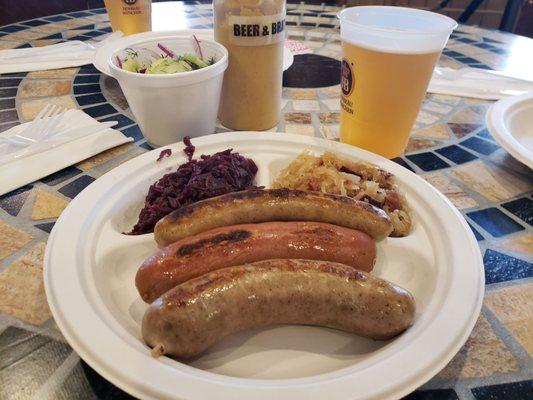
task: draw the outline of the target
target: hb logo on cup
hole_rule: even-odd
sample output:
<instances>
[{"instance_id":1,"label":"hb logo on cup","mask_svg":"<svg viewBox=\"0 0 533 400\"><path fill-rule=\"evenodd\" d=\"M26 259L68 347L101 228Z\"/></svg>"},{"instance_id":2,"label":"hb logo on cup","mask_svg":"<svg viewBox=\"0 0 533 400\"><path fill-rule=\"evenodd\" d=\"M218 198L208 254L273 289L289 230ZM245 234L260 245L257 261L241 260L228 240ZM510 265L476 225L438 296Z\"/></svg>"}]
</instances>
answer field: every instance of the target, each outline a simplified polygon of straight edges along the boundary
<instances>
[{"instance_id":1,"label":"hb logo on cup","mask_svg":"<svg viewBox=\"0 0 533 400\"><path fill-rule=\"evenodd\" d=\"M137 0L123 0L126 4L131 5L135 4Z\"/></svg>"},{"instance_id":2,"label":"hb logo on cup","mask_svg":"<svg viewBox=\"0 0 533 400\"><path fill-rule=\"evenodd\" d=\"M343 58L341 68L341 89L344 96L349 96L353 90L353 73L352 69L348 60L344 59Z\"/></svg>"}]
</instances>

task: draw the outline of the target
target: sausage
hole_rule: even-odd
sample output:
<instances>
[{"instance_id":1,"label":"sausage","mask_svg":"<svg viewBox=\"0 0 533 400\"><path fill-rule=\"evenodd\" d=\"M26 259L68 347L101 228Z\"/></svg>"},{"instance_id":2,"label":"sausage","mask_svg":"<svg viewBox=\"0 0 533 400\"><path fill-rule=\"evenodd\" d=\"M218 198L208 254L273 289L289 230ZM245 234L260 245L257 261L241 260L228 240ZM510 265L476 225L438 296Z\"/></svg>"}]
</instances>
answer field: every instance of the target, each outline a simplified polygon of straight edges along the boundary
<instances>
[{"instance_id":1,"label":"sausage","mask_svg":"<svg viewBox=\"0 0 533 400\"><path fill-rule=\"evenodd\" d=\"M175 242L147 259L141 266L136 275L136 286L143 300L149 303L178 284L214 270L274 258L287 259L296 258L339 262L364 271L371 271L375 263L376 249L374 240L366 234L359 231L330 224L314 222L266 222L258 224L244 224L218 228Z\"/></svg>"},{"instance_id":2,"label":"sausage","mask_svg":"<svg viewBox=\"0 0 533 400\"><path fill-rule=\"evenodd\" d=\"M238 331L275 324L300 324L321 326L336 329L374 339L382 340L389 339L401 333L413 323L415 312L415 304L412 295L400 287L364 272L333 262L305 260L267 260L246 265L220 269L186 282L171 289L152 303L145 313L142 323L142 336L154 356L165 354L180 359L189 359L200 354L224 337Z\"/></svg>"},{"instance_id":3,"label":"sausage","mask_svg":"<svg viewBox=\"0 0 533 400\"><path fill-rule=\"evenodd\" d=\"M306 221L323 222L359 230L378 240L387 237L393 229L390 219L384 211L367 203L344 196L315 192L285 189L252 189L244 191L235 192L200 201L183 207L170 213L157 222L154 232L155 239L161 248L186 237L219 227L239 224L275 221Z\"/></svg>"}]
</instances>

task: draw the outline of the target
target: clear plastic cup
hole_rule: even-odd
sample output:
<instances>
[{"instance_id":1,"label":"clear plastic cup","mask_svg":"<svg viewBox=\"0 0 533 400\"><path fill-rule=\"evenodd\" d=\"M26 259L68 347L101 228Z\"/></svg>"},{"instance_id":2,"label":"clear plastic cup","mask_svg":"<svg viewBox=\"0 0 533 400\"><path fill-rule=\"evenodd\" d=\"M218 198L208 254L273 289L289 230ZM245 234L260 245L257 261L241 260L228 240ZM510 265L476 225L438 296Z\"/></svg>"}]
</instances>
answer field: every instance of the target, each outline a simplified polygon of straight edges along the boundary
<instances>
[{"instance_id":1,"label":"clear plastic cup","mask_svg":"<svg viewBox=\"0 0 533 400\"><path fill-rule=\"evenodd\" d=\"M435 65L451 33L457 24L453 19L439 14L421 10L399 7L375 6L346 8L340 14L342 48L340 141L357 146L389 158L401 155L404 151Z\"/></svg>"}]
</instances>

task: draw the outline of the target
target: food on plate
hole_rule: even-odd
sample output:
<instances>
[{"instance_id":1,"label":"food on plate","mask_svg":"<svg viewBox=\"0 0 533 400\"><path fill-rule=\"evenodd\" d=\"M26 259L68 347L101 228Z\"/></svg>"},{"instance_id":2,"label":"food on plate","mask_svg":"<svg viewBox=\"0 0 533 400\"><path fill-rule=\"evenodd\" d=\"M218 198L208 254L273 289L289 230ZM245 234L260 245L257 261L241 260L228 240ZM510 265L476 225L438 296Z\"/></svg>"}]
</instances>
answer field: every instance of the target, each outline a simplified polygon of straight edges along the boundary
<instances>
[{"instance_id":1,"label":"food on plate","mask_svg":"<svg viewBox=\"0 0 533 400\"><path fill-rule=\"evenodd\" d=\"M152 232L157 221L169 213L182 207L195 202L224 194L254 187L253 183L257 172L257 167L254 161L228 149L211 155L201 155L199 159L192 159L195 149L187 136L184 140L185 147L184 151L189 161L179 166L176 171L167 174L151 185L145 200L145 204L139 215L139 219L130 233L135 235Z\"/></svg>"},{"instance_id":2,"label":"food on plate","mask_svg":"<svg viewBox=\"0 0 533 400\"><path fill-rule=\"evenodd\" d=\"M178 285L153 302L146 312L142 322L142 335L155 356L165 354L181 359L188 359L198 355L224 337L238 331L275 324L299 324L323 326L356 334L373 339L386 340L400 334L412 324L415 313L415 303L411 294L399 286L344 265L332 262L303 260L268 260L242 266L220 269Z\"/></svg>"},{"instance_id":3,"label":"food on plate","mask_svg":"<svg viewBox=\"0 0 533 400\"><path fill-rule=\"evenodd\" d=\"M117 65L124 70L144 74L169 74L187 72L207 67L215 63L215 59L204 60L200 51L195 54L185 53L181 55L177 55L162 44L158 42L157 46L161 53L145 48L126 48L122 57L116 56L116 61Z\"/></svg>"},{"instance_id":4,"label":"food on plate","mask_svg":"<svg viewBox=\"0 0 533 400\"><path fill-rule=\"evenodd\" d=\"M396 186L394 175L370 163L348 160L337 156L330 152L326 152L320 156L315 156L310 151L306 151L301 154L284 169L280 173L273 183L273 188L283 188L319 191L324 193L339 194L369 203L384 210L390 218L394 227L391 236L407 236L411 227L411 220L406 202Z\"/></svg>"},{"instance_id":5,"label":"food on plate","mask_svg":"<svg viewBox=\"0 0 533 400\"><path fill-rule=\"evenodd\" d=\"M197 234L212 229L231 225L275 221L304 221L323 222L359 230L378 240L382 239L389 235L393 228L390 219L384 211L365 202L355 200L345 196L306 191L285 189L250 189L242 191L231 193L190 204L180 208L158 221L154 230L154 237L159 246L163 247L189 236Z\"/></svg>"},{"instance_id":6,"label":"food on plate","mask_svg":"<svg viewBox=\"0 0 533 400\"><path fill-rule=\"evenodd\" d=\"M371 271L375 263L376 249L374 240L363 232L339 226L317 222L264 222L266 223L234 225L215 229L185 238L166 247L147 259L138 270L136 277L136 286L143 300L150 303L169 289L188 280L218 269L274 258L281 259L306 259L338 262L363 271Z\"/></svg>"}]
</instances>

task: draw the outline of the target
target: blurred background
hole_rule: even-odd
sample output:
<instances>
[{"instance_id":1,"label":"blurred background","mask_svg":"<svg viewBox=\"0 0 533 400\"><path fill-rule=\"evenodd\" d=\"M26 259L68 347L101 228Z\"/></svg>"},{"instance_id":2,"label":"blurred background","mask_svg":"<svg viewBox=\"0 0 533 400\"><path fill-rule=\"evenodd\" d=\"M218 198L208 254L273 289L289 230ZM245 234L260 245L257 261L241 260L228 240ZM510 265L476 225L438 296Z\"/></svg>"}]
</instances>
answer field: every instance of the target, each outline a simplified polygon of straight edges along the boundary
<instances>
[{"instance_id":1,"label":"blurred background","mask_svg":"<svg viewBox=\"0 0 533 400\"><path fill-rule=\"evenodd\" d=\"M352 6L367 5L384 5L403 6L430 10L445 14L462 23L511 32L533 38L533 0L331 0L325 1L319 0L305 2L320 4L324 2L328 4ZM4 25L9 23L61 13L104 7L102 0L0 0L0 25Z\"/></svg>"}]
</instances>

